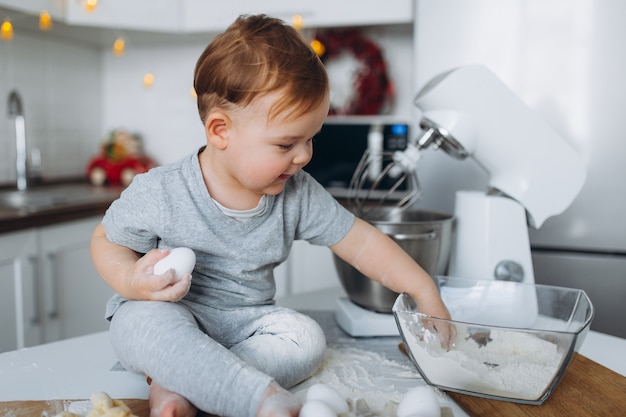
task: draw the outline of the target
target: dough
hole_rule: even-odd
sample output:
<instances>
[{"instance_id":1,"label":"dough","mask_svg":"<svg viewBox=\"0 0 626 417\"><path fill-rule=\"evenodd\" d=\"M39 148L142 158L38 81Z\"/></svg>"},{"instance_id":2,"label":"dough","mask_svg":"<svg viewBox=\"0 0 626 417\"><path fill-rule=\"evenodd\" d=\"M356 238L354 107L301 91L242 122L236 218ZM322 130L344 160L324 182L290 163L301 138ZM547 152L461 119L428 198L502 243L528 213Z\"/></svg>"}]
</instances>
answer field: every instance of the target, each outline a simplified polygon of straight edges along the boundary
<instances>
[{"instance_id":1,"label":"dough","mask_svg":"<svg viewBox=\"0 0 626 417\"><path fill-rule=\"evenodd\" d=\"M133 414L128 406L122 401L113 399L107 394L103 392L93 393L91 397L91 401L93 405L93 409L86 417L138 417Z\"/></svg>"}]
</instances>

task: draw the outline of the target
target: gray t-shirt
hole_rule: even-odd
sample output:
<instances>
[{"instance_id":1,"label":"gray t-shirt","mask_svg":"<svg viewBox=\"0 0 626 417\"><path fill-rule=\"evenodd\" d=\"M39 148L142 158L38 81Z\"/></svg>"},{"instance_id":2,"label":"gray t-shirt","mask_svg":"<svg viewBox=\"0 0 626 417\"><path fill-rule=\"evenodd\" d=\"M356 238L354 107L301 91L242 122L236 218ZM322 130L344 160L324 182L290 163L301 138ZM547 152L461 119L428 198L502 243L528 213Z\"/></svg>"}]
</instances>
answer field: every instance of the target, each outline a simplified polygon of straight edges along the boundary
<instances>
[{"instance_id":1,"label":"gray t-shirt","mask_svg":"<svg viewBox=\"0 0 626 417\"><path fill-rule=\"evenodd\" d=\"M197 260L192 276L192 286L184 300L223 309L229 309L252 305L271 304L275 293L274 268L287 259L294 240L305 240L317 245L330 246L340 241L354 224L354 215L343 207L318 183L307 172L301 171L288 180L283 191L275 196L268 196L265 211L246 221L240 221L226 215L212 200L204 183L196 152L175 163L155 168L144 174L137 175L129 186L107 211L103 219L108 238L111 242L128 247L139 253L145 253L154 248L190 247L195 253ZM107 305L106 317L110 318L125 299L116 294Z\"/></svg>"}]
</instances>

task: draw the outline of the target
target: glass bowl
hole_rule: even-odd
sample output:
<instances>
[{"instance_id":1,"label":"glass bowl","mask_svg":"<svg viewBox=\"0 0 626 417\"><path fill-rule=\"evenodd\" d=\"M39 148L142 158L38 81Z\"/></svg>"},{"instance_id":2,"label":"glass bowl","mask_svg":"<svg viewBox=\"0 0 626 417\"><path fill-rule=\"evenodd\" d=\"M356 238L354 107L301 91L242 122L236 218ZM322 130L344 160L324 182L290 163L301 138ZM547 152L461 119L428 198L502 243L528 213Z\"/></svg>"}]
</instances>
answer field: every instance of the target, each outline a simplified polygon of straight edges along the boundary
<instances>
[{"instance_id":1,"label":"glass bowl","mask_svg":"<svg viewBox=\"0 0 626 417\"><path fill-rule=\"evenodd\" d=\"M452 320L439 319L418 312L418 307L410 296L401 293L397 298L392 310L406 349L422 377L429 385L445 390L486 398L529 404L542 404L554 390L574 355L580 348L589 330L595 309L583 290L559 287L492 280L478 280L450 277L435 277L441 295L451 314ZM455 337L446 343L436 330L452 324L455 330Z\"/></svg>"}]
</instances>

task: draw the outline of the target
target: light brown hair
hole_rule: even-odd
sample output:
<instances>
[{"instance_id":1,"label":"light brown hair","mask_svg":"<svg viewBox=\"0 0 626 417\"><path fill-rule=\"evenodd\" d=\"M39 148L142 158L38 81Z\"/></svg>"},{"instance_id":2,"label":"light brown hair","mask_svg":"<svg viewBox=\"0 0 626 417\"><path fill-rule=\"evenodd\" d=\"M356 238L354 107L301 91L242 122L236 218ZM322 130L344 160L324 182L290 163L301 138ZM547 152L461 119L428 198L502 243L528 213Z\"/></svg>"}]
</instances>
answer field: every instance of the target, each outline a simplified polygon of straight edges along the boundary
<instances>
[{"instance_id":1,"label":"light brown hair","mask_svg":"<svg viewBox=\"0 0 626 417\"><path fill-rule=\"evenodd\" d=\"M215 37L200 56L195 66L194 83L200 117L204 124L206 116L215 109L227 110L237 106L245 106L261 95L283 89L285 93L283 99L276 103L270 112L269 119L288 110L287 117L297 117L318 106L328 92L329 86L328 76L322 63L301 35L292 27L278 19L263 15L247 16L243 15L228 27L226 31Z\"/></svg>"}]
</instances>

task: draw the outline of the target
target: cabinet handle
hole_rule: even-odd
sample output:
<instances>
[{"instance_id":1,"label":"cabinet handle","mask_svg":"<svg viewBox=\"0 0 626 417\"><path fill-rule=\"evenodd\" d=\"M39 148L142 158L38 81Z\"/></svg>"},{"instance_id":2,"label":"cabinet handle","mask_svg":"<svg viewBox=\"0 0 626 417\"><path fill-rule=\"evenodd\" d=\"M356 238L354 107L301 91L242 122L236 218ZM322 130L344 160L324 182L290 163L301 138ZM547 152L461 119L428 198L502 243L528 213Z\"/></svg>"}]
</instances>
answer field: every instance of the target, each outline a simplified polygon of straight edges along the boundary
<instances>
[{"instance_id":1,"label":"cabinet handle","mask_svg":"<svg viewBox=\"0 0 626 417\"><path fill-rule=\"evenodd\" d=\"M50 284L51 284L50 290L51 292L51 307L47 314L47 317L52 320L59 318L59 292L58 285L59 283L57 271L57 255L51 252L48 256L50 262L51 280Z\"/></svg>"},{"instance_id":2,"label":"cabinet handle","mask_svg":"<svg viewBox=\"0 0 626 417\"><path fill-rule=\"evenodd\" d=\"M33 298L34 302L33 311L33 316L30 320L30 323L34 326L39 326L41 323L41 308L40 310L41 301L40 284L41 286L40 272L40 268L37 256L28 256L28 261L32 266L34 271L33 278Z\"/></svg>"}]
</instances>

